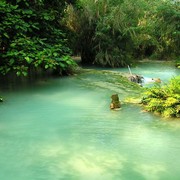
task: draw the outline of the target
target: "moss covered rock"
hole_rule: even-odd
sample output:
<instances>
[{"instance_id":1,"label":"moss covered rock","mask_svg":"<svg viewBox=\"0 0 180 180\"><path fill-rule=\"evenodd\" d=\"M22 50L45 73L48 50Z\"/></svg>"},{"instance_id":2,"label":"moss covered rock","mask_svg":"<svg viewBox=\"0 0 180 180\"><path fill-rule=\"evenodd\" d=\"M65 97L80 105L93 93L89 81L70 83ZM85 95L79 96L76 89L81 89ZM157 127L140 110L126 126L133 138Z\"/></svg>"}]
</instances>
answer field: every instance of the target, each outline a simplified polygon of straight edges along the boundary
<instances>
[{"instance_id":1,"label":"moss covered rock","mask_svg":"<svg viewBox=\"0 0 180 180\"><path fill-rule=\"evenodd\" d=\"M110 109L116 109L121 107L121 104L119 100L118 94L113 94L111 97L112 100L110 105Z\"/></svg>"}]
</instances>

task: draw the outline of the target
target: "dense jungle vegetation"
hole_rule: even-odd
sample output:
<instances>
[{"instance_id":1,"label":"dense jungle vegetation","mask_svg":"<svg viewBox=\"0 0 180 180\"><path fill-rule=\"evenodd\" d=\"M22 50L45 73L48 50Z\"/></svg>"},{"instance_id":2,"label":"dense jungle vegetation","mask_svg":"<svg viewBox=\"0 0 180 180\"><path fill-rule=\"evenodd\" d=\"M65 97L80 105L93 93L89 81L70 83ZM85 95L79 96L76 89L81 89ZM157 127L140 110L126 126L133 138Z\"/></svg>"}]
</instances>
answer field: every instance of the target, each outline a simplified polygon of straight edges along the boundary
<instances>
[{"instance_id":1,"label":"dense jungle vegetation","mask_svg":"<svg viewBox=\"0 0 180 180\"><path fill-rule=\"evenodd\" d=\"M27 76L30 71L34 71L41 69L44 71L50 70L54 73L59 75L72 73L76 64L70 56L75 55L81 56L82 64L93 64L101 66L118 67L122 67L134 63L138 60L143 58L166 60L176 60L176 65L180 68L179 50L180 44L180 5L179 1L173 0L87 0L55 0L51 1L45 0L0 0L0 74L5 75L15 71L17 76ZM151 105L147 109L150 111L157 111L163 114L169 114L173 116L179 116L179 111L180 98L178 90L169 90L169 86L174 86L176 89L180 83L178 78L171 81L167 89L164 86L162 93L160 88L152 89L151 90L143 103ZM156 109L153 104L157 104L154 99L154 94L158 94L155 98L159 97L163 107ZM166 96L171 91L172 97ZM168 108L172 105L175 111ZM169 103L171 99L173 103ZM162 101L161 96L164 96Z\"/></svg>"},{"instance_id":2,"label":"dense jungle vegetation","mask_svg":"<svg viewBox=\"0 0 180 180\"><path fill-rule=\"evenodd\" d=\"M180 24L179 26L180 15L179 2L168 0L164 1L164 0L120 0L78 0L78 6L69 5L66 9L65 21L66 25L72 32L71 37L72 46L71 47L74 51L81 54L82 60L85 63L89 63L98 64L102 66L109 66L113 67L124 66L139 59L146 58L146 57L154 59L175 59L179 54L179 46Z\"/></svg>"},{"instance_id":3,"label":"dense jungle vegetation","mask_svg":"<svg viewBox=\"0 0 180 180\"><path fill-rule=\"evenodd\" d=\"M176 59L179 55L179 47L180 27L179 23L180 17L179 2L170 0L136 0L79 0L75 1L65 0L55 0L51 2L46 0L34 0L30 1L24 0L1 0L0 5L0 73L5 74L14 70L17 75L27 75L29 69L36 69L40 67L45 70L52 69L58 73L69 71L74 64L70 57L73 54L81 55L83 64L97 64L103 66L109 66L113 67L124 66L142 58L169 59Z\"/></svg>"},{"instance_id":4,"label":"dense jungle vegetation","mask_svg":"<svg viewBox=\"0 0 180 180\"><path fill-rule=\"evenodd\" d=\"M28 74L29 70L41 68L44 70L53 69L55 73L59 73L68 72L74 64L74 63L70 57L71 51L67 44L67 40L65 32L61 22L62 20L64 10L67 5L66 1L53 0L55 1L37 0L28 1L26 0L6 0L0 2L0 52L0 74L6 74L14 70L18 76L22 75L25 76Z\"/></svg>"}]
</instances>

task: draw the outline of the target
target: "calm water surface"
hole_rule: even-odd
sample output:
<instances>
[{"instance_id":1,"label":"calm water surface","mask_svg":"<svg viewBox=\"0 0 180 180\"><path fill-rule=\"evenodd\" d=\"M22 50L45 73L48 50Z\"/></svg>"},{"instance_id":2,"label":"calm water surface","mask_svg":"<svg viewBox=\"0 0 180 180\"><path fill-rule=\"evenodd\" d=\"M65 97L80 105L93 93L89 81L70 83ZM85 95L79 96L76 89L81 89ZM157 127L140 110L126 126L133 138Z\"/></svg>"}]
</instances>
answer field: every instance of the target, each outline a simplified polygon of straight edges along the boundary
<instances>
[{"instance_id":1,"label":"calm water surface","mask_svg":"<svg viewBox=\"0 0 180 180\"><path fill-rule=\"evenodd\" d=\"M180 180L180 121L169 119L169 120L161 118L152 114L143 112L140 106L128 104L123 104L121 111L109 111L110 96L114 91L91 86L81 81L80 77L72 77L56 79L37 80L36 82L22 86L1 84L1 95L5 98L5 102L0 104L0 180L90 180ZM149 77L154 76L159 77L165 81L171 77L180 74L173 66L156 63L152 66L147 63L137 66L131 70L135 73L144 74ZM116 69L119 71L127 71L124 69ZM120 96L124 96L123 92Z\"/></svg>"}]
</instances>

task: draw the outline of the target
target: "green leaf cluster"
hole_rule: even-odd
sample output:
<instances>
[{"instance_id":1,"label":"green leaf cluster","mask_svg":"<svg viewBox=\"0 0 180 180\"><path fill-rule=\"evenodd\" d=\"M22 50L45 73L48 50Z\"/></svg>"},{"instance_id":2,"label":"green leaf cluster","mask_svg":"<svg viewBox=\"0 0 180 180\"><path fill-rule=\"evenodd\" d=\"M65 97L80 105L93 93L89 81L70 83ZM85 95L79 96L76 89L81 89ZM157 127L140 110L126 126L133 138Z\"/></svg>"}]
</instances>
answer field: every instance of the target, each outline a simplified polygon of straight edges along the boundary
<instances>
[{"instance_id":1,"label":"green leaf cluster","mask_svg":"<svg viewBox=\"0 0 180 180\"><path fill-rule=\"evenodd\" d=\"M7 0L0 2L0 22L1 20L0 29L0 73L4 75L12 71L16 72L17 76L27 76L30 69L36 69L41 68L44 70L50 69L57 72L57 74L68 73L72 67L76 65L70 57L71 52L68 46L66 37L65 30L61 25L60 21L63 15L63 10L65 7L65 1L55 1L51 2L41 1L33 1L17 0L15 1ZM63 60L59 62L58 58Z\"/></svg>"},{"instance_id":2,"label":"green leaf cluster","mask_svg":"<svg viewBox=\"0 0 180 180\"><path fill-rule=\"evenodd\" d=\"M142 102L145 107L146 110L152 112L158 113L165 117L180 117L180 76L178 76L170 80L169 84L166 85L161 87L162 86L155 86L151 88L147 89L146 93L145 91L145 96L143 97Z\"/></svg>"}]
</instances>

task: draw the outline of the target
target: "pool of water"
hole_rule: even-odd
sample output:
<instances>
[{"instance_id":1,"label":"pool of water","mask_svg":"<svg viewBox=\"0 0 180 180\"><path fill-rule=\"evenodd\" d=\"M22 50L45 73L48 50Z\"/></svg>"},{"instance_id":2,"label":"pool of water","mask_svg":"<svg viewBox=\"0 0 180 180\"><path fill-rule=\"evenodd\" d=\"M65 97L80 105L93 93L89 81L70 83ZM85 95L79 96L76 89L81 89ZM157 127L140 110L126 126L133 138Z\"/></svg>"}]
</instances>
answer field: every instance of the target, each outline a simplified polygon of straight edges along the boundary
<instances>
[{"instance_id":1,"label":"pool of water","mask_svg":"<svg viewBox=\"0 0 180 180\"><path fill-rule=\"evenodd\" d=\"M109 111L110 96L114 91L107 88L102 88L98 86L90 86L80 79L83 77L69 77L65 78L40 80L23 86L1 84L1 94L4 98L5 102L0 104L0 179L5 180L58 180L62 179L73 180L142 180L178 180L180 176L179 166L180 162L180 120L164 119L149 113L143 112L140 106L129 104L123 104L121 110L117 111ZM158 76L166 81L171 77L180 73L168 64L163 66L158 63L153 65L144 63L134 68L131 71L152 76ZM126 71L122 69L116 69L119 71Z\"/></svg>"}]
</instances>

